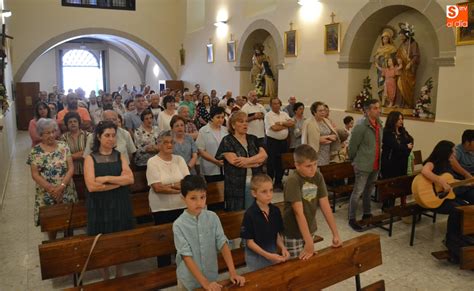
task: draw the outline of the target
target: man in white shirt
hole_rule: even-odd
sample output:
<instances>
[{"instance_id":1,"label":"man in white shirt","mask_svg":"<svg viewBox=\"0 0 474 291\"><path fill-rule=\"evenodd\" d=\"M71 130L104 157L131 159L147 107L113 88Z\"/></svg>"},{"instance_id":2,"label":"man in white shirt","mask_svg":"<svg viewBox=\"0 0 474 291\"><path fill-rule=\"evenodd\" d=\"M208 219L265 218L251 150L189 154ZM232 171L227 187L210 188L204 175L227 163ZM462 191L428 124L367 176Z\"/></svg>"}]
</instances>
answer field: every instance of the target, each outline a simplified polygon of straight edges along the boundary
<instances>
[{"instance_id":1,"label":"man in white shirt","mask_svg":"<svg viewBox=\"0 0 474 291\"><path fill-rule=\"evenodd\" d=\"M264 121L264 117L266 113L264 106L258 103L258 98L255 90L253 90L248 93L248 102L242 107L241 111L247 113L248 117L247 122L248 120L248 133L256 136L263 145L265 134Z\"/></svg>"},{"instance_id":2,"label":"man in white shirt","mask_svg":"<svg viewBox=\"0 0 474 291\"><path fill-rule=\"evenodd\" d=\"M227 107L227 102L231 97L232 99L232 91L228 90L230 91L227 91L225 95L224 95L222 99L218 104L218 106L225 108Z\"/></svg>"},{"instance_id":3,"label":"man in white shirt","mask_svg":"<svg viewBox=\"0 0 474 291\"><path fill-rule=\"evenodd\" d=\"M105 110L103 113L102 120L107 121L112 121L118 126L117 130L116 139L117 139L116 146L116 150L123 154L127 160L129 164L133 154L137 150L133 141L128 131L119 127L120 120L118 119L118 115L115 111L111 110ZM83 157L85 157L91 153L92 145L93 147L94 134L90 134L87 139L86 146L85 151L84 149Z\"/></svg>"},{"instance_id":4,"label":"man in white shirt","mask_svg":"<svg viewBox=\"0 0 474 291\"><path fill-rule=\"evenodd\" d=\"M266 146L268 154L267 167L267 174L273 179L274 177L274 191L283 190L282 184L283 170L281 162L281 155L288 150L287 140L289 131L288 128L294 126L294 122L285 111L280 111L282 103L277 97L270 98L271 111L265 114L264 120L266 137Z\"/></svg>"}]
</instances>

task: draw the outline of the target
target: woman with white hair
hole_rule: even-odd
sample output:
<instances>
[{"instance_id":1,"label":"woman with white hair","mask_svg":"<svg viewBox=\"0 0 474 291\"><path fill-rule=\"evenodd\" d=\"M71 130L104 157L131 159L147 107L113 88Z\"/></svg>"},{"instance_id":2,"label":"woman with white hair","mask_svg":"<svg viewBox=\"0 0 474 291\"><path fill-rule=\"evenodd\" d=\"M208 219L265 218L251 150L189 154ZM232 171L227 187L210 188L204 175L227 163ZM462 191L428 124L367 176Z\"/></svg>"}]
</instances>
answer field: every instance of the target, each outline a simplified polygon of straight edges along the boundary
<instances>
[{"instance_id":1,"label":"woman with white hair","mask_svg":"<svg viewBox=\"0 0 474 291\"><path fill-rule=\"evenodd\" d=\"M77 195L72 178L74 171L74 167L71 153L69 147L63 142L55 140L59 129L55 120L48 118L40 118L36 123L37 134L41 137L41 142L32 148L27 160L27 164L30 165L32 178L36 183L36 190L34 212L35 225L39 226L39 209L41 206L50 205L61 203L72 203L77 201ZM54 239L56 235L55 231L54 233L49 233L49 238Z\"/></svg>"}]
</instances>

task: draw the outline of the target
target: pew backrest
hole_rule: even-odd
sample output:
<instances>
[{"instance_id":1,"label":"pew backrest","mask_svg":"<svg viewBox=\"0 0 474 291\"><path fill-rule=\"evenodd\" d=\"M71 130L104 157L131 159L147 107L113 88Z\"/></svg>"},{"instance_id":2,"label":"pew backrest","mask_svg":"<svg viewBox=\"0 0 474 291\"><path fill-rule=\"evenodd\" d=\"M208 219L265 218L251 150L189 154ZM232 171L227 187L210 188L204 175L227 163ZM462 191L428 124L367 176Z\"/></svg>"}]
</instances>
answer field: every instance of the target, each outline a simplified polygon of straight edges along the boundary
<instances>
[{"instance_id":1,"label":"pew backrest","mask_svg":"<svg viewBox=\"0 0 474 291\"><path fill-rule=\"evenodd\" d=\"M246 282L244 287L232 286L232 289L247 290L320 290L376 267L382 264L382 260L380 240L379 236L375 234L364 234L364 235L345 241L341 248L333 248L329 247L319 251L314 256L307 260L294 259L281 264L273 265L269 267L245 274ZM227 279L218 283L224 286L224 290L232 285Z\"/></svg>"},{"instance_id":2,"label":"pew backrest","mask_svg":"<svg viewBox=\"0 0 474 291\"><path fill-rule=\"evenodd\" d=\"M376 182L378 197L379 202L383 202L389 199L393 199L405 196L411 195L411 187L415 174L410 176L402 176L393 178L385 179L380 180Z\"/></svg>"},{"instance_id":3,"label":"pew backrest","mask_svg":"<svg viewBox=\"0 0 474 291\"><path fill-rule=\"evenodd\" d=\"M351 178L355 177L355 175L353 167L351 163L349 162L344 162L342 163L338 163L330 164L319 167L319 169L324 178L325 182L328 183L335 181L342 180L346 178Z\"/></svg>"}]
</instances>

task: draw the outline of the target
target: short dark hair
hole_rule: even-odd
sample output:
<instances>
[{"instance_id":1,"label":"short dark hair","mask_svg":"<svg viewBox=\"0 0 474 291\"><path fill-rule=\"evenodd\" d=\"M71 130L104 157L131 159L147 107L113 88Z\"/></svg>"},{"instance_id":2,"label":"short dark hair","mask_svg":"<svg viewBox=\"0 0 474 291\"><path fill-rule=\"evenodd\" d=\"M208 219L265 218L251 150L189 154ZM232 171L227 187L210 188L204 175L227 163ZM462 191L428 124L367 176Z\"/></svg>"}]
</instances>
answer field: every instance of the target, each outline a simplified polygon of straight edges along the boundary
<instances>
[{"instance_id":1,"label":"short dark hair","mask_svg":"<svg viewBox=\"0 0 474 291\"><path fill-rule=\"evenodd\" d=\"M295 148L295 149L293 154L295 163L302 163L308 160L308 161L312 162L318 160L318 154L312 146L306 144L302 144Z\"/></svg>"},{"instance_id":2,"label":"short dark hair","mask_svg":"<svg viewBox=\"0 0 474 291\"><path fill-rule=\"evenodd\" d=\"M227 106L230 106L231 103L235 103L235 99L233 98L229 98L227 101Z\"/></svg>"},{"instance_id":3,"label":"short dark hair","mask_svg":"<svg viewBox=\"0 0 474 291\"><path fill-rule=\"evenodd\" d=\"M346 125L353 121L355 119L351 116L346 116L345 118L344 116L343 123Z\"/></svg>"},{"instance_id":4,"label":"short dark hair","mask_svg":"<svg viewBox=\"0 0 474 291\"><path fill-rule=\"evenodd\" d=\"M210 118L211 120L215 117L214 116L221 114L224 114L225 113L225 109L223 107L217 106L219 107L211 107L210 112Z\"/></svg>"},{"instance_id":5,"label":"short dark hair","mask_svg":"<svg viewBox=\"0 0 474 291\"><path fill-rule=\"evenodd\" d=\"M297 111L300 107L305 107L303 103L302 102L298 102L294 104L293 107L293 111Z\"/></svg>"},{"instance_id":6,"label":"short dark hair","mask_svg":"<svg viewBox=\"0 0 474 291\"><path fill-rule=\"evenodd\" d=\"M192 191L207 191L207 186L206 182L203 177L196 175L186 175L181 181L181 192L184 198L185 197L186 197L189 192Z\"/></svg>"},{"instance_id":7,"label":"short dark hair","mask_svg":"<svg viewBox=\"0 0 474 291\"><path fill-rule=\"evenodd\" d=\"M125 102L125 106L127 110L130 104L131 103L135 101L132 99L127 99Z\"/></svg>"},{"instance_id":8,"label":"short dark hair","mask_svg":"<svg viewBox=\"0 0 474 291\"><path fill-rule=\"evenodd\" d=\"M366 100L363 104L363 108L365 112L366 111L371 108L370 107L370 106L375 104L379 103L379 100L375 99L370 99Z\"/></svg>"},{"instance_id":9,"label":"short dark hair","mask_svg":"<svg viewBox=\"0 0 474 291\"><path fill-rule=\"evenodd\" d=\"M117 131L117 126L114 122L110 121L100 121L97 125L94 131L94 137L92 149L92 152L98 152L100 147L100 142L98 138L98 137L102 135L106 129L112 128L116 130L114 131Z\"/></svg>"},{"instance_id":10,"label":"short dark hair","mask_svg":"<svg viewBox=\"0 0 474 291\"><path fill-rule=\"evenodd\" d=\"M462 144L466 143L470 143L470 142L474 141L474 130L472 129L468 129L464 131L462 135Z\"/></svg>"},{"instance_id":11,"label":"short dark hair","mask_svg":"<svg viewBox=\"0 0 474 291\"><path fill-rule=\"evenodd\" d=\"M170 123L170 127L173 128L173 126L174 126L176 122L181 121L185 124L186 124L186 120L182 117L178 115L174 115L171 119Z\"/></svg>"},{"instance_id":12,"label":"short dark hair","mask_svg":"<svg viewBox=\"0 0 474 291\"><path fill-rule=\"evenodd\" d=\"M324 103L320 101L317 101L313 103L310 107L310 111L312 115L316 114L317 110L318 107L320 106L324 106Z\"/></svg>"},{"instance_id":13,"label":"short dark hair","mask_svg":"<svg viewBox=\"0 0 474 291\"><path fill-rule=\"evenodd\" d=\"M39 114L39 109L42 107L46 108L48 112L46 118L51 118L51 111L47 103L42 101L40 101L35 105L34 116L36 120L40 119L41 118Z\"/></svg>"},{"instance_id":14,"label":"short dark hair","mask_svg":"<svg viewBox=\"0 0 474 291\"><path fill-rule=\"evenodd\" d=\"M168 95L165 97L164 98L162 102L164 104L162 104L165 109L167 109L167 104L170 103L175 103L175 97L171 96L172 95Z\"/></svg>"},{"instance_id":15,"label":"short dark hair","mask_svg":"<svg viewBox=\"0 0 474 291\"><path fill-rule=\"evenodd\" d=\"M144 97L144 95L139 93L137 93L134 97L134 99L136 99Z\"/></svg>"},{"instance_id":16,"label":"short dark hair","mask_svg":"<svg viewBox=\"0 0 474 291\"><path fill-rule=\"evenodd\" d=\"M80 127L82 121L80 115L75 111L69 111L69 112L65 114L64 119L64 125L65 125L68 130L68 121L71 119L77 119Z\"/></svg>"},{"instance_id":17,"label":"short dark hair","mask_svg":"<svg viewBox=\"0 0 474 291\"><path fill-rule=\"evenodd\" d=\"M153 114L151 110L150 109L146 109L140 114L140 118L143 123L144 120L147 115L152 115L153 117Z\"/></svg>"}]
</instances>

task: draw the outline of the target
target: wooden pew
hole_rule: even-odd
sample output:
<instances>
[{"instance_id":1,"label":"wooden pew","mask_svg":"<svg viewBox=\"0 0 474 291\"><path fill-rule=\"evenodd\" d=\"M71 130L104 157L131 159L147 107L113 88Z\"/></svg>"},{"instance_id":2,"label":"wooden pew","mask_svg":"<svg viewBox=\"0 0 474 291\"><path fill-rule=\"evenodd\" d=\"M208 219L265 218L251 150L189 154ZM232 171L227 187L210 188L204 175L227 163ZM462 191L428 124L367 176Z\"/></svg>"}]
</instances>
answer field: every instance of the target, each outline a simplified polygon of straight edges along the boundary
<instances>
[{"instance_id":1,"label":"wooden pew","mask_svg":"<svg viewBox=\"0 0 474 291\"><path fill-rule=\"evenodd\" d=\"M172 224L166 224L110 234L103 235L99 240L93 252L87 270L95 269L163 255L171 254L175 252L172 229ZM53 242L39 246L41 270L43 280L80 272L85 262L92 244L94 237L74 237L65 240ZM95 283L80 287L84 290L115 290L119 289L126 290L165 288L176 284L175 266L169 266L119 278ZM240 228L243 217L244 211L219 213L219 216L226 236L230 239L240 238ZM232 250L235 267L245 265L244 249ZM226 268L224 260L219 255L219 270L223 272ZM80 290L80 288L73 288L69 290Z\"/></svg>"},{"instance_id":2,"label":"wooden pew","mask_svg":"<svg viewBox=\"0 0 474 291\"><path fill-rule=\"evenodd\" d=\"M218 283L224 286L223 290L234 289L243 290L321 290L351 277L356 276L357 290L360 290L360 274L382 264L382 258L380 240L379 236L375 234L366 234L344 242L341 248L336 249L329 247L320 251L312 257L306 261L294 259L284 263L272 266L253 272L244 275L247 282L244 287L239 287L232 285L229 280L225 280Z\"/></svg>"},{"instance_id":3,"label":"wooden pew","mask_svg":"<svg viewBox=\"0 0 474 291\"><path fill-rule=\"evenodd\" d=\"M461 215L461 223L460 227L463 235L472 237L472 241L474 242L474 205L467 205L465 206L461 206L457 208ZM460 256L460 268L466 270L474 270L474 244L466 246L461 249ZM432 252L432 254L436 259L441 260L451 259L451 253L447 250L442 251Z\"/></svg>"},{"instance_id":4,"label":"wooden pew","mask_svg":"<svg viewBox=\"0 0 474 291\"><path fill-rule=\"evenodd\" d=\"M281 156L282 165L282 169L285 170L295 169L294 160L294 158L293 153L283 153Z\"/></svg>"},{"instance_id":5,"label":"wooden pew","mask_svg":"<svg viewBox=\"0 0 474 291\"><path fill-rule=\"evenodd\" d=\"M87 211L84 200L73 204L59 204L41 207L39 212L41 232L62 231L66 231L70 233L72 230L86 226L87 220ZM136 193L131 195L132 208L134 217L138 217L151 215L151 211L149 207L148 195L148 191L146 192ZM215 183L209 183L207 193L207 204L211 205L224 202L224 182L217 182Z\"/></svg>"},{"instance_id":6,"label":"wooden pew","mask_svg":"<svg viewBox=\"0 0 474 291\"><path fill-rule=\"evenodd\" d=\"M344 162L340 163L331 164L319 167L319 169L324 178L328 191L333 193L332 198L332 208L334 213L336 210L336 199L338 198L350 196L350 195L353 190L353 183L333 186L331 184L343 182L346 179L351 179L355 178L354 168L350 162Z\"/></svg>"}]
</instances>

